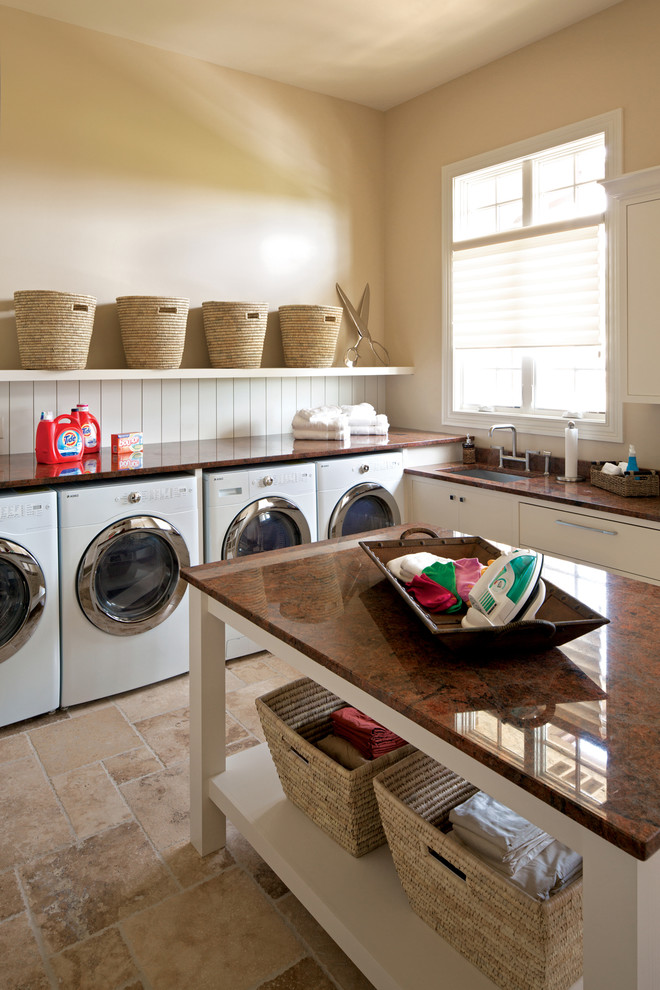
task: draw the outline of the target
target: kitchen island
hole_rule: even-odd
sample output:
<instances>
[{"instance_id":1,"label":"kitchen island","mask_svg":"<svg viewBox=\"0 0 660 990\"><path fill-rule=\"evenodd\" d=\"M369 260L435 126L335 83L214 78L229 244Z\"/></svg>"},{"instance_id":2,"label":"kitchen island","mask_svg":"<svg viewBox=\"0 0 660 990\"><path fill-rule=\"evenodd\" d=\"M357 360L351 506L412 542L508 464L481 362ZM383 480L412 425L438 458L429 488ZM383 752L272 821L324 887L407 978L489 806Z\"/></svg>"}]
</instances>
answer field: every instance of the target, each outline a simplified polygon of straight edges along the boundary
<instances>
[{"instance_id":1,"label":"kitchen island","mask_svg":"<svg viewBox=\"0 0 660 990\"><path fill-rule=\"evenodd\" d=\"M183 574L191 586L191 841L202 855L223 846L226 815L379 990L493 990L494 985L413 914L398 882L387 846L355 861L285 799L265 744L225 759L223 622L228 622L301 671L576 850L584 859L584 990L656 990L660 985L660 855L660 679L660 588L569 562L546 558L544 576L611 622L565 645L534 656L458 658L446 652L403 601L352 537L187 569ZM328 574L334 575L333 607L325 612L318 588L328 584ZM407 526L365 536L368 541L398 537Z\"/></svg>"}]
</instances>

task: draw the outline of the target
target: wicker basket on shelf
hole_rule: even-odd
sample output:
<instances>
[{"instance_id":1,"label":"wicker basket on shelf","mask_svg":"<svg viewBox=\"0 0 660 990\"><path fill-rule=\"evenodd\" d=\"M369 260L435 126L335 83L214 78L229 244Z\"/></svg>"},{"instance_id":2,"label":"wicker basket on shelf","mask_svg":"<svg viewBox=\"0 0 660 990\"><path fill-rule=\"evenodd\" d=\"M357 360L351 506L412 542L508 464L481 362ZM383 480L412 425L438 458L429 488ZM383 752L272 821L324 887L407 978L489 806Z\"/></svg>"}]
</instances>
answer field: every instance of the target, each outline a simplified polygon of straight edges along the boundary
<instances>
[{"instance_id":1,"label":"wicker basket on shelf","mask_svg":"<svg viewBox=\"0 0 660 990\"><path fill-rule=\"evenodd\" d=\"M590 478L591 484L619 496L626 497L657 497L660 492L659 477L655 470L641 470L623 475L612 475L604 474L601 469L604 462L593 462L590 469Z\"/></svg>"},{"instance_id":2,"label":"wicker basket on shelf","mask_svg":"<svg viewBox=\"0 0 660 990\"><path fill-rule=\"evenodd\" d=\"M424 754L418 752L380 774L374 781L374 789L397 873L413 911L503 990L569 990L582 973L582 879L577 879L546 900L537 900L514 885L446 831L449 811L474 794L478 788Z\"/></svg>"},{"instance_id":3,"label":"wicker basket on shelf","mask_svg":"<svg viewBox=\"0 0 660 990\"><path fill-rule=\"evenodd\" d=\"M206 301L202 304L204 329L212 368L259 368L261 364L265 337L268 312L268 303L257 303Z\"/></svg>"},{"instance_id":4,"label":"wicker basket on shelf","mask_svg":"<svg viewBox=\"0 0 660 990\"><path fill-rule=\"evenodd\" d=\"M314 305L288 305L279 307L280 326L286 367L332 367L343 312L341 307Z\"/></svg>"},{"instance_id":5,"label":"wicker basket on shelf","mask_svg":"<svg viewBox=\"0 0 660 990\"><path fill-rule=\"evenodd\" d=\"M14 293L17 336L21 363L23 369L48 370L80 370L86 367L96 307L96 298L92 296L48 290L21 290Z\"/></svg>"},{"instance_id":6,"label":"wicker basket on shelf","mask_svg":"<svg viewBox=\"0 0 660 990\"><path fill-rule=\"evenodd\" d=\"M122 339L128 368L138 369L176 369L180 367L183 352L189 303L188 299L177 297L139 296L116 297Z\"/></svg>"},{"instance_id":7,"label":"wicker basket on shelf","mask_svg":"<svg viewBox=\"0 0 660 990\"><path fill-rule=\"evenodd\" d=\"M347 705L344 701L310 679L301 678L256 699L256 705L272 758L286 796L335 841L355 857L359 857L384 844L385 839L372 784L374 776L413 751L413 746L406 745L349 771L314 745L318 740L332 733L331 713Z\"/></svg>"}]
</instances>

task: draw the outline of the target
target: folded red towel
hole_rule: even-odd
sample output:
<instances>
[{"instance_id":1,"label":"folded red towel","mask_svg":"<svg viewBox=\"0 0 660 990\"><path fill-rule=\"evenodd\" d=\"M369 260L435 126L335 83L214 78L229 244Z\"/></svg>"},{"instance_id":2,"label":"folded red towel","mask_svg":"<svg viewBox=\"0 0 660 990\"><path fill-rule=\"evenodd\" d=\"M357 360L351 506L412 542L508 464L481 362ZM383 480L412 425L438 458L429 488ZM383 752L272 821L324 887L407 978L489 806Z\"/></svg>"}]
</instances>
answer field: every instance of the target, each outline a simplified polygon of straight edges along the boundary
<instances>
[{"instance_id":1,"label":"folded red towel","mask_svg":"<svg viewBox=\"0 0 660 990\"><path fill-rule=\"evenodd\" d=\"M353 707L344 707L332 713L333 730L335 735L345 738L365 756L370 759L383 755L407 743L395 733L387 729L368 716Z\"/></svg>"}]
</instances>

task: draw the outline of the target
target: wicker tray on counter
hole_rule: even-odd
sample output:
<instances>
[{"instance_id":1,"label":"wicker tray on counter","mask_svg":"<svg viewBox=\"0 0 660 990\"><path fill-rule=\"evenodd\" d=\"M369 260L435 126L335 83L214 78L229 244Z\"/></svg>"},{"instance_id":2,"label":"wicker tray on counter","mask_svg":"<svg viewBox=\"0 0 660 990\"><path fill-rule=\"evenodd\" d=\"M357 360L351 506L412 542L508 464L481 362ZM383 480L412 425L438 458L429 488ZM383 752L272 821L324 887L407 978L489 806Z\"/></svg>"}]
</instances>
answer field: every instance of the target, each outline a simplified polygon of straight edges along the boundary
<instances>
[{"instance_id":1,"label":"wicker tray on counter","mask_svg":"<svg viewBox=\"0 0 660 990\"><path fill-rule=\"evenodd\" d=\"M546 589L545 600L533 620L512 622L504 625L465 630L460 623L465 610L453 613L432 613L422 607L387 567L388 561L405 554L426 551L451 559L476 557L483 565L502 554L500 550L480 537L454 537L440 538L430 530L416 528L404 531L399 539L371 541L360 541L359 544L407 604L444 646L454 652L464 654L485 650L528 653L532 650L546 650L570 641L609 622L607 618L594 611L544 578ZM411 536L424 532L427 536Z\"/></svg>"},{"instance_id":2,"label":"wicker tray on counter","mask_svg":"<svg viewBox=\"0 0 660 990\"><path fill-rule=\"evenodd\" d=\"M642 469L622 475L609 475L602 472L601 467L605 462L592 462L590 470L590 480L592 485L608 491L623 497L657 497L660 493L660 479L655 470L648 470Z\"/></svg>"}]
</instances>

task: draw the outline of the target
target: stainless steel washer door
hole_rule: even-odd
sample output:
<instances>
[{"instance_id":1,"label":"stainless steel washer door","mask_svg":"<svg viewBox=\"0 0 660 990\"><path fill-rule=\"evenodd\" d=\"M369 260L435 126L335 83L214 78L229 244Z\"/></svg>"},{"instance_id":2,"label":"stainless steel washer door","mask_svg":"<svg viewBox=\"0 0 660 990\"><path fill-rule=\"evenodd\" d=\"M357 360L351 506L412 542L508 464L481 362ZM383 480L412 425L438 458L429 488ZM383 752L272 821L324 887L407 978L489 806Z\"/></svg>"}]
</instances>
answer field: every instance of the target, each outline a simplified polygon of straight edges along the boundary
<instances>
[{"instance_id":1,"label":"stainless steel washer door","mask_svg":"<svg viewBox=\"0 0 660 990\"><path fill-rule=\"evenodd\" d=\"M311 542L311 532L305 515L296 505L283 497L273 496L255 500L238 513L228 528L223 544L222 557L226 559L295 546Z\"/></svg>"},{"instance_id":2,"label":"stainless steel washer door","mask_svg":"<svg viewBox=\"0 0 660 990\"><path fill-rule=\"evenodd\" d=\"M141 515L123 519L106 528L90 543L78 567L77 590L80 605L87 618L100 629L113 635L124 636L139 634L160 624L173 612L185 594L186 584L180 577L180 568L190 564L189 553L183 537L169 522L157 517Z\"/></svg>"},{"instance_id":3,"label":"stainless steel washer door","mask_svg":"<svg viewBox=\"0 0 660 990\"><path fill-rule=\"evenodd\" d=\"M0 539L0 663L8 659L19 651L34 633L44 608L46 599L46 588L44 574L37 560L23 547L7 539Z\"/></svg>"},{"instance_id":4,"label":"stainless steel washer door","mask_svg":"<svg viewBox=\"0 0 660 990\"><path fill-rule=\"evenodd\" d=\"M329 520L328 538L353 535L364 532L400 524L401 518L397 502L392 494L376 482L367 482L355 486L343 495L335 506Z\"/></svg>"}]
</instances>

